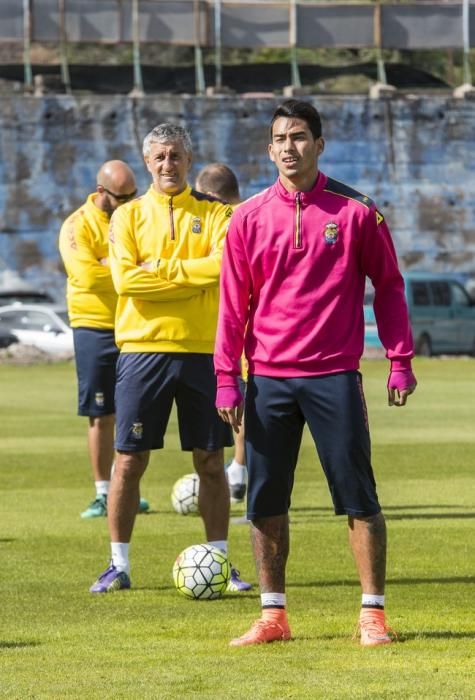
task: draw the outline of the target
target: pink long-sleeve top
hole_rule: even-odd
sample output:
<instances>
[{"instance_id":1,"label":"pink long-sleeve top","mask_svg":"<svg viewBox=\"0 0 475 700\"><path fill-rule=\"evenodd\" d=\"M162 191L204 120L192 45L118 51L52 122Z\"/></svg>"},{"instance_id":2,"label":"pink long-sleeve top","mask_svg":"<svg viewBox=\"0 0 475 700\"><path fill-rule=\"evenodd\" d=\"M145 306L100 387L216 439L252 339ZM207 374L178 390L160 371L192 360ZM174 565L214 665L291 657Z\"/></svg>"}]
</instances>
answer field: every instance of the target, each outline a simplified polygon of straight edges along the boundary
<instances>
[{"instance_id":1,"label":"pink long-sleeve top","mask_svg":"<svg viewBox=\"0 0 475 700\"><path fill-rule=\"evenodd\" d=\"M239 370L239 359L243 350L248 361L250 374L277 377L296 377L326 374L357 369L364 347L363 302L366 276L370 277L375 289L374 309L380 338L393 370L409 368L413 352L413 343L402 279L390 233L382 215L369 198L320 172L312 191L289 193L278 179L274 185L243 203L233 214L226 241L221 274L220 303L215 354L215 366L219 387L235 386Z\"/></svg>"}]
</instances>

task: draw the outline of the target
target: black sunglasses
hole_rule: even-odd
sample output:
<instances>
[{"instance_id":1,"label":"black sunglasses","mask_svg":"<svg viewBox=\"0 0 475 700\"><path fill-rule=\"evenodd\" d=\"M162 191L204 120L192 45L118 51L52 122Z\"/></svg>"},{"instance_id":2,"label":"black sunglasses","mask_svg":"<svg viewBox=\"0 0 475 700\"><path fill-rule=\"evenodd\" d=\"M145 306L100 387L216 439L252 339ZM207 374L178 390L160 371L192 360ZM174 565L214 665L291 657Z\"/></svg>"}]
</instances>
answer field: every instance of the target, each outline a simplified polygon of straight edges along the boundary
<instances>
[{"instance_id":1,"label":"black sunglasses","mask_svg":"<svg viewBox=\"0 0 475 700\"><path fill-rule=\"evenodd\" d=\"M102 189L107 193L113 197L118 201L126 202L135 197L137 193L137 189L132 192L133 193L119 195L109 190L103 186L102 185Z\"/></svg>"}]
</instances>

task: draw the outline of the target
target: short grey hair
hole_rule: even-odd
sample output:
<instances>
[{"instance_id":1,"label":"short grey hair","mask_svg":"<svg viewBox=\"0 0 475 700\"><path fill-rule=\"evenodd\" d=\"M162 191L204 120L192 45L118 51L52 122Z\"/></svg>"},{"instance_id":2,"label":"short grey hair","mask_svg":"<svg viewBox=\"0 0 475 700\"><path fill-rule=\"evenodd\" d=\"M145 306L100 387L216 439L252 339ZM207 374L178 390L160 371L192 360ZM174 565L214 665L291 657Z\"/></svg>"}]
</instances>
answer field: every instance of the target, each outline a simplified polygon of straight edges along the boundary
<instances>
[{"instance_id":1,"label":"short grey hair","mask_svg":"<svg viewBox=\"0 0 475 700\"><path fill-rule=\"evenodd\" d=\"M153 128L147 135L143 142L143 155L147 157L150 153L150 148L152 143L162 143L181 142L185 150L188 154L192 154L192 145L190 135L186 129L177 125L169 123L162 123Z\"/></svg>"}]
</instances>

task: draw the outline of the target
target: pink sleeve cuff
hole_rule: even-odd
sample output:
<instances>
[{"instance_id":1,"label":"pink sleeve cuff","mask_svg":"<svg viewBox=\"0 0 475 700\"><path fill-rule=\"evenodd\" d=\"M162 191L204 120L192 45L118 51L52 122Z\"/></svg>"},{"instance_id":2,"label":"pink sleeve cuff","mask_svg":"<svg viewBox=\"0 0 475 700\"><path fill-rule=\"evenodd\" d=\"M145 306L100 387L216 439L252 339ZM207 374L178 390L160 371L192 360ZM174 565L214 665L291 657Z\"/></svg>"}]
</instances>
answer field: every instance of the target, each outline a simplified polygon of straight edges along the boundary
<instances>
[{"instance_id":1,"label":"pink sleeve cuff","mask_svg":"<svg viewBox=\"0 0 475 700\"><path fill-rule=\"evenodd\" d=\"M391 370L389 376L387 386L390 389L395 389L401 391L407 389L411 386L417 384L416 379L411 369L407 370Z\"/></svg>"},{"instance_id":2,"label":"pink sleeve cuff","mask_svg":"<svg viewBox=\"0 0 475 700\"><path fill-rule=\"evenodd\" d=\"M234 373L235 374L229 373L218 372L216 375L218 389L225 387L238 387L238 372Z\"/></svg>"},{"instance_id":3,"label":"pink sleeve cuff","mask_svg":"<svg viewBox=\"0 0 475 700\"><path fill-rule=\"evenodd\" d=\"M391 360L391 371L411 371L412 369L411 358L402 358L400 359L395 359Z\"/></svg>"},{"instance_id":4,"label":"pink sleeve cuff","mask_svg":"<svg viewBox=\"0 0 475 700\"><path fill-rule=\"evenodd\" d=\"M224 386L219 388L218 387L215 404L217 408L233 408L237 407L242 403L243 399L241 392L237 386Z\"/></svg>"}]
</instances>

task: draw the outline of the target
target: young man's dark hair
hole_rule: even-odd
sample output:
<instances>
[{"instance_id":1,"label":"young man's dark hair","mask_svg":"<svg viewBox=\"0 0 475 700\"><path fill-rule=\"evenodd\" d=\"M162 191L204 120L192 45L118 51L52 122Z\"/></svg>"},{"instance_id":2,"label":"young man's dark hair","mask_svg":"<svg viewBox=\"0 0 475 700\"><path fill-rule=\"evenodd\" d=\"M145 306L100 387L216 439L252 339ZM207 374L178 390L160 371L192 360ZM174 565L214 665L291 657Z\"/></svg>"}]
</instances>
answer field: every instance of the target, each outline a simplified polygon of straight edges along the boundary
<instances>
[{"instance_id":1,"label":"young man's dark hair","mask_svg":"<svg viewBox=\"0 0 475 700\"><path fill-rule=\"evenodd\" d=\"M316 108L308 102L293 99L289 99L277 107L273 115L270 126L270 136L272 141L272 135L273 125L276 120L281 117L294 118L302 119L307 123L310 130L315 139L320 138L322 134L321 118Z\"/></svg>"}]
</instances>

